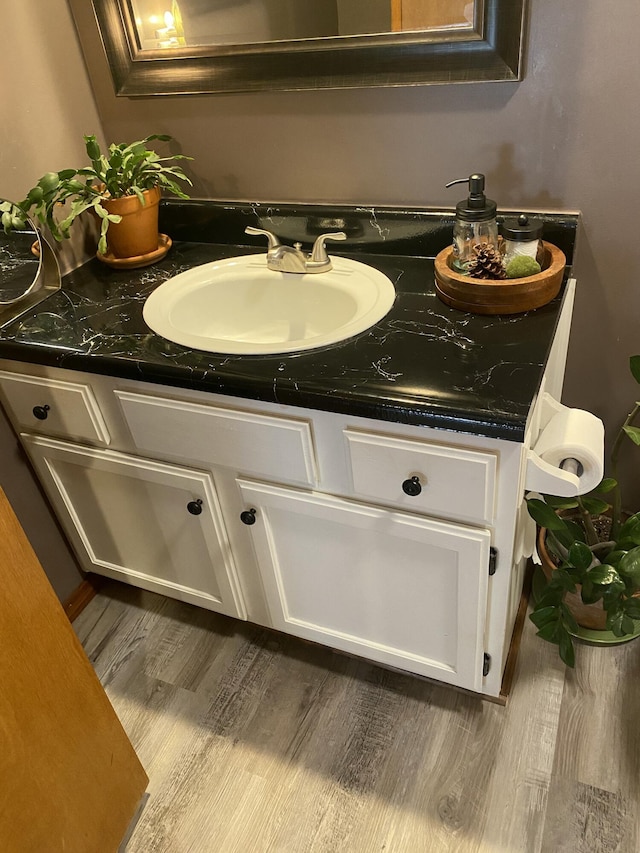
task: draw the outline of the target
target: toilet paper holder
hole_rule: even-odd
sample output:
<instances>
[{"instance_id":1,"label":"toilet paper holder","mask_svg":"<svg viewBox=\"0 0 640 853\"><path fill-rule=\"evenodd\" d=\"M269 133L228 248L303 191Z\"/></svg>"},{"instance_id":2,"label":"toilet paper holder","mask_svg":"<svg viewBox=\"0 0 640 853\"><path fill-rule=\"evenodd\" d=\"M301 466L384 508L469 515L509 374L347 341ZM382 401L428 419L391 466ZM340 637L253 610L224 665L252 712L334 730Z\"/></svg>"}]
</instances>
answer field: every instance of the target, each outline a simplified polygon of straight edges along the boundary
<instances>
[{"instance_id":1,"label":"toilet paper holder","mask_svg":"<svg viewBox=\"0 0 640 853\"><path fill-rule=\"evenodd\" d=\"M564 497L573 497L591 491L601 481L604 470L604 424L591 413L567 407L557 401L545 391L540 399L540 431L533 448L527 449L525 484L526 491L532 491ZM566 446L556 440L562 432L558 425L564 426L570 418L579 419L583 435L588 436L583 444L572 440L573 436L568 435Z\"/></svg>"}]
</instances>

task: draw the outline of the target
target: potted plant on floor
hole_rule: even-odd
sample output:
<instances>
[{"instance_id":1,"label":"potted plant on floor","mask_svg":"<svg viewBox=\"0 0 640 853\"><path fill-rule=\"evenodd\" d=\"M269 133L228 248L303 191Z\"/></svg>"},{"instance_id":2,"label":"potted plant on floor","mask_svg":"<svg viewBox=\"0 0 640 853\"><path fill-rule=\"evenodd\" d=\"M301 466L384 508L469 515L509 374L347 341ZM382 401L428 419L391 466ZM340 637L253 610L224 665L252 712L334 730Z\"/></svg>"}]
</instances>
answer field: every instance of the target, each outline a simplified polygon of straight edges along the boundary
<instances>
[{"instance_id":1,"label":"potted plant on floor","mask_svg":"<svg viewBox=\"0 0 640 853\"><path fill-rule=\"evenodd\" d=\"M24 199L2 213L2 221L5 231L20 227L30 216L48 228L58 242L69 237L71 227L76 219L87 210L92 211L100 223L100 233L97 256L101 260L112 265L143 266L163 256L170 246L170 241L158 239L158 207L162 191L166 189L181 198L188 198L177 182L192 183L175 161L192 159L183 155L161 157L147 146L152 140L171 141L169 135L153 134L140 141L110 145L106 154L102 152L94 135L84 136L90 166L45 173ZM68 205L62 219L55 215L62 203Z\"/></svg>"},{"instance_id":2,"label":"potted plant on floor","mask_svg":"<svg viewBox=\"0 0 640 853\"><path fill-rule=\"evenodd\" d=\"M640 633L640 512L625 516L618 476L619 451L628 438L640 447L640 428L633 425L640 409L637 401L618 432L611 453L611 477L606 478L591 493L575 498L561 498L549 495L527 498L528 512L539 526L538 549L547 582L538 597L530 617L542 638L558 645L561 659L571 668L575 663L573 635L599 642L610 636L612 641L625 641ZM640 354L630 358L632 376L640 385Z\"/></svg>"}]
</instances>

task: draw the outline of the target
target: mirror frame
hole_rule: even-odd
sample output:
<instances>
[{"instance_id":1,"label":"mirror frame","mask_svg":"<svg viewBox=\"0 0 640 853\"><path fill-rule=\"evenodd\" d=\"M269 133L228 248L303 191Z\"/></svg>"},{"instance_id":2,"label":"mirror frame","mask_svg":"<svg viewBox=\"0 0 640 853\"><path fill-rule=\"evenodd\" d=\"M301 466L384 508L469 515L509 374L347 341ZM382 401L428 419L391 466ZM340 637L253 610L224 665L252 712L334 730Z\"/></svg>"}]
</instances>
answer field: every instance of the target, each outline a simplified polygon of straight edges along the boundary
<instances>
[{"instance_id":1,"label":"mirror frame","mask_svg":"<svg viewBox=\"0 0 640 853\"><path fill-rule=\"evenodd\" d=\"M205 47L189 47L166 50L141 50L131 7L128 0L91 0L112 75L116 94L123 97L288 90L381 87L488 81L516 81L521 79L526 5L527 0L476 0L474 24L470 27L396 33Z\"/></svg>"}]
</instances>

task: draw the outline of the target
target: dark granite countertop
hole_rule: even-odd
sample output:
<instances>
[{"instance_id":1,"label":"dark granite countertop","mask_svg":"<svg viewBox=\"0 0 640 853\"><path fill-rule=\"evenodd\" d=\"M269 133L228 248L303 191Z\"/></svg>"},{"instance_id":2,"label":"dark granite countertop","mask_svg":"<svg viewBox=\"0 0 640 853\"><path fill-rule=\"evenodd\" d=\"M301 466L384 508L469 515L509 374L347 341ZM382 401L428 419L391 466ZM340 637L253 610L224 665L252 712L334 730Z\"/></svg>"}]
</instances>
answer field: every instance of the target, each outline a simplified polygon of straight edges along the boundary
<instances>
[{"instance_id":1,"label":"dark granite countertop","mask_svg":"<svg viewBox=\"0 0 640 853\"><path fill-rule=\"evenodd\" d=\"M176 241L165 259L151 267L128 271L111 269L94 260L64 277L62 289L27 314L0 330L0 357L259 400L522 441L529 409L537 394L558 318L563 294L545 307L525 314L497 317L466 314L442 304L433 291L433 256L451 240L451 213L405 211L388 209L334 208L225 204L208 202L164 203L160 228ZM361 260L385 272L397 288L395 306L376 326L352 339L327 347L288 355L260 356L214 355L185 348L165 340L149 330L142 318L143 303L154 288L170 277L193 266L237 254L264 251L263 240L244 236L246 223L274 230L287 240L311 240L318 229L334 230L342 225L351 239L332 252ZM561 246L571 262L577 217L556 215L545 219L545 238Z\"/></svg>"}]
</instances>

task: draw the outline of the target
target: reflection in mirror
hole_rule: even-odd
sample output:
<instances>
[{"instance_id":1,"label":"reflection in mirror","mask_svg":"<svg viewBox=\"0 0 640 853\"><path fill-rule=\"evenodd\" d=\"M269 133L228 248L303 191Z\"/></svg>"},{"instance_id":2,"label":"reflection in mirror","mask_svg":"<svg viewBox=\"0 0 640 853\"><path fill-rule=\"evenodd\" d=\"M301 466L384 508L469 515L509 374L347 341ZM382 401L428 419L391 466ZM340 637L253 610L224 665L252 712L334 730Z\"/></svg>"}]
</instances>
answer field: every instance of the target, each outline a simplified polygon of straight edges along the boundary
<instances>
[{"instance_id":1,"label":"reflection in mirror","mask_svg":"<svg viewBox=\"0 0 640 853\"><path fill-rule=\"evenodd\" d=\"M0 306L10 303L29 293L36 285L41 265L40 242L36 229L30 225L28 229L11 231L7 233L0 229Z\"/></svg>"},{"instance_id":2,"label":"reflection in mirror","mask_svg":"<svg viewBox=\"0 0 640 853\"><path fill-rule=\"evenodd\" d=\"M313 4L305 0L172 0L131 0L140 48L144 50L169 49L191 46L233 45L386 33L419 30L458 28L471 28L474 20L474 2L467 0L314 0Z\"/></svg>"},{"instance_id":3,"label":"reflection in mirror","mask_svg":"<svg viewBox=\"0 0 640 853\"><path fill-rule=\"evenodd\" d=\"M34 225L29 220L28 227L22 230L13 230L7 233L0 227L0 325L4 326L45 298L60 287L60 278L58 266L53 251L41 237ZM0 210L10 206L10 202L0 199Z\"/></svg>"}]
</instances>

